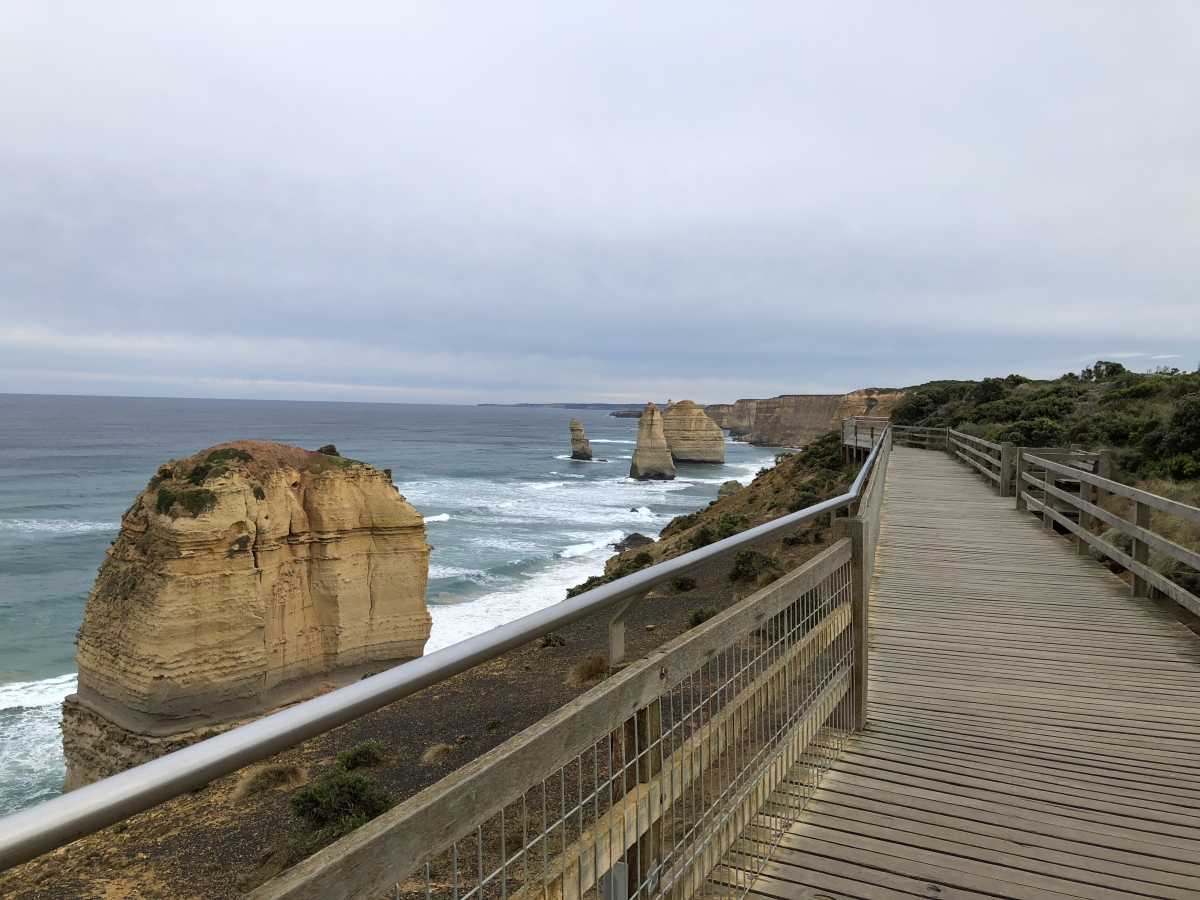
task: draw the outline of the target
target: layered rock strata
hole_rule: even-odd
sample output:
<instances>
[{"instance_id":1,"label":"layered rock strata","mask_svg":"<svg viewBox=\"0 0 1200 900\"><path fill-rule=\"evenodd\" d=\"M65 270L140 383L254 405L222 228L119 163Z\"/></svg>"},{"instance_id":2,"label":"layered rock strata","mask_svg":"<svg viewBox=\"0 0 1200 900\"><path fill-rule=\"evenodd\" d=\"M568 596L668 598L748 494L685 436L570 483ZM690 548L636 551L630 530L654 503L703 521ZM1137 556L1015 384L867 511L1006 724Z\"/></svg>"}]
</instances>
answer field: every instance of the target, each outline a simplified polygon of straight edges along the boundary
<instances>
[{"instance_id":1,"label":"layered rock strata","mask_svg":"<svg viewBox=\"0 0 1200 900\"><path fill-rule=\"evenodd\" d=\"M706 414L705 410L692 401L684 400L670 405L662 417L665 437L674 462L723 463L725 459L725 440L721 428Z\"/></svg>"},{"instance_id":2,"label":"layered rock strata","mask_svg":"<svg viewBox=\"0 0 1200 900\"><path fill-rule=\"evenodd\" d=\"M571 443L571 458L577 460L592 460L593 456L591 446L582 424L573 418L569 424Z\"/></svg>"},{"instance_id":3,"label":"layered rock strata","mask_svg":"<svg viewBox=\"0 0 1200 900\"><path fill-rule=\"evenodd\" d=\"M675 466L665 437L662 414L653 403L647 403L639 420L637 443L630 469L630 477L641 480L669 480L674 478L676 473Z\"/></svg>"},{"instance_id":4,"label":"layered rock strata","mask_svg":"<svg viewBox=\"0 0 1200 900\"><path fill-rule=\"evenodd\" d=\"M888 417L904 395L904 391L871 388L840 395L783 395L766 399L741 399L732 404L716 404L705 409L721 428L728 430L731 436L762 446L804 446L820 435L838 428L842 419L856 415L874 415Z\"/></svg>"},{"instance_id":5,"label":"layered rock strata","mask_svg":"<svg viewBox=\"0 0 1200 900\"><path fill-rule=\"evenodd\" d=\"M279 707L422 654L432 623L425 604L429 551L422 517L399 493L386 473L354 460L278 444L244 441L222 445L162 467L123 516L121 530L98 573L77 639L79 690L63 703L63 740L69 789L94 781Z\"/></svg>"}]
</instances>

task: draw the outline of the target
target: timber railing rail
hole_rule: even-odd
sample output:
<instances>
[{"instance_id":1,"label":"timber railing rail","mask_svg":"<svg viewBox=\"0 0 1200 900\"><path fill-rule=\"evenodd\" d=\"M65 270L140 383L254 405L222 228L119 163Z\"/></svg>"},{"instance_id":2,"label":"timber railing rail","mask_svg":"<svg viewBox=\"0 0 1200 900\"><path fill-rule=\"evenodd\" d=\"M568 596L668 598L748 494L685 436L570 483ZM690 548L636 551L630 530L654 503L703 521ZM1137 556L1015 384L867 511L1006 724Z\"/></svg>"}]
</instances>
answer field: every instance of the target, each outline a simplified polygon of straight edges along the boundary
<instances>
[{"instance_id":1,"label":"timber railing rail","mask_svg":"<svg viewBox=\"0 0 1200 900\"><path fill-rule=\"evenodd\" d=\"M439 892L454 896L495 896L536 881L510 874L507 806L542 786L541 800L549 804L556 771L560 796L557 817L548 805L539 820L544 839L522 842L522 864L545 856L538 893L569 895L588 878L615 899L620 869L655 896L661 884L694 885L713 873L722 855L760 808L790 759L832 753L838 733L862 724L866 699L866 601L891 434L886 425L874 433L874 444L846 493L608 583L472 638L231 730L0 820L0 870L16 865L415 693L591 614L610 611L610 664L623 658L623 612L649 590L699 566L845 510L834 522L838 542L809 563L615 676L508 743L327 848L297 871L311 873L321 890L315 894L288 873L260 889L259 896L355 896L393 887L411 850L429 867L416 875L432 879L437 852L456 853L476 830L476 874L494 858L500 873L480 876L472 894L439 882ZM330 859L355 848L356 871L329 882ZM411 815L420 809L420 827L397 827ZM500 831L479 831L499 811ZM520 741L521 754L496 755ZM579 792L585 791L593 812L582 810ZM744 869L725 867L736 882ZM452 860L465 881L464 860ZM604 769L599 765L609 751L614 759ZM714 778L722 787L710 798ZM408 843L420 832L419 849Z\"/></svg>"},{"instance_id":2,"label":"timber railing rail","mask_svg":"<svg viewBox=\"0 0 1200 900\"><path fill-rule=\"evenodd\" d=\"M1112 450L1091 451L1064 447L1019 447L1010 443L997 443L948 428L893 426L890 432L897 443L929 449L943 449L984 476L1001 496L1014 496L1016 508L1040 515L1046 528L1074 538L1079 554L1095 553L1130 573L1132 594L1138 597L1151 597L1156 591L1196 615L1200 615L1200 596L1151 565L1152 552L1181 565L1196 577L1188 580L1193 586L1200 577L1200 554L1154 530L1173 518L1200 525L1200 509L1120 482L1112 478L1113 458ZM1117 532L1123 548L1092 529L1100 523Z\"/></svg>"},{"instance_id":3,"label":"timber railing rail","mask_svg":"<svg viewBox=\"0 0 1200 900\"><path fill-rule=\"evenodd\" d=\"M1155 589L1196 615L1200 615L1200 597L1149 566L1152 550L1200 573L1200 554L1154 531L1154 512L1200 524L1200 508L1195 507L1102 477L1079 466L1032 453L1023 453L1018 471L1021 487L1020 502L1026 509L1041 513L1048 529L1056 524L1076 537L1079 552L1096 551L1131 572L1133 596L1150 597ZM1101 522L1129 540L1129 553L1091 531L1090 525ZM1110 498L1123 498L1131 517L1125 518L1100 504Z\"/></svg>"}]
</instances>

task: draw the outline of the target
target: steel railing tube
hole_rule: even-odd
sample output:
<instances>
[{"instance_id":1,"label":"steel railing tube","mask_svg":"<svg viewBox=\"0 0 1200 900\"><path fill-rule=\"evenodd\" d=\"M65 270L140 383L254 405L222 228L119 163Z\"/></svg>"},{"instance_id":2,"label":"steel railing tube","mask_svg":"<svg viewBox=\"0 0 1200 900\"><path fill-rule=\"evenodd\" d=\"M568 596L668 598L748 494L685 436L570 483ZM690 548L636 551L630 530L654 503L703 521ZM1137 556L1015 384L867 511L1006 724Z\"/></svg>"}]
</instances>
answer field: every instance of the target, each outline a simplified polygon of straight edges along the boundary
<instances>
[{"instance_id":1,"label":"steel railing tube","mask_svg":"<svg viewBox=\"0 0 1200 900\"><path fill-rule=\"evenodd\" d=\"M846 493L624 577L432 653L293 706L0 819L0 872L207 783L417 692L555 630L665 582L695 565L716 560L755 542L853 504L859 498L887 432L886 428Z\"/></svg>"}]
</instances>

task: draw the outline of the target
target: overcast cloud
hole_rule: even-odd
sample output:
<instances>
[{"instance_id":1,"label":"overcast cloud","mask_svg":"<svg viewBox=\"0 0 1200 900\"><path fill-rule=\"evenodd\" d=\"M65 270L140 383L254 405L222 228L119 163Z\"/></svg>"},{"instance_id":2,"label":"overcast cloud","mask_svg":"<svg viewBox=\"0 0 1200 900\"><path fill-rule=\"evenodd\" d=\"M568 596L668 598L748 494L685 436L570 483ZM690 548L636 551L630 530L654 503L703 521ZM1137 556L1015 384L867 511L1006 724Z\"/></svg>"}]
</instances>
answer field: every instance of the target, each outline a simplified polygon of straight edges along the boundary
<instances>
[{"instance_id":1,"label":"overcast cloud","mask_svg":"<svg viewBox=\"0 0 1200 900\"><path fill-rule=\"evenodd\" d=\"M13 0L0 7L0 391L424 401L617 400L691 396L704 401L1001 374L1055 375L1103 355L1140 369L1200 361L1200 2L1183 2L559 3L105 3Z\"/></svg>"}]
</instances>

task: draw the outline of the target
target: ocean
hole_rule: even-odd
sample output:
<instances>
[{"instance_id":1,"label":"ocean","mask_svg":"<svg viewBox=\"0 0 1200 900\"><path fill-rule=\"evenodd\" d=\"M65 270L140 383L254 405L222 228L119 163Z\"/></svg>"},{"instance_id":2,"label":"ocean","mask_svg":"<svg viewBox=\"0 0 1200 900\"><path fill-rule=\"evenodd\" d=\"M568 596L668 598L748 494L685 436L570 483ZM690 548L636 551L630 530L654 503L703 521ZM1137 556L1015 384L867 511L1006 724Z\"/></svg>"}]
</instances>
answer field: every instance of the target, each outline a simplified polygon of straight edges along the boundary
<instances>
[{"instance_id":1,"label":"ocean","mask_svg":"<svg viewBox=\"0 0 1200 900\"><path fill-rule=\"evenodd\" d=\"M635 531L655 536L672 517L705 506L727 479L749 482L760 468L773 464L774 450L729 442L725 466L684 465L673 482L636 482L627 478L638 420L613 417L602 411L542 408L0 395L0 816L59 794L64 772L59 728L60 702L75 688L74 640L90 586L125 510L162 462L226 440L255 437L313 448L333 442L342 454L390 469L401 492L425 517L432 554L428 600L434 623L427 653L564 599L566 589L601 571L615 541ZM591 462L570 461L568 422L573 416L584 424L597 458Z\"/></svg>"}]
</instances>

